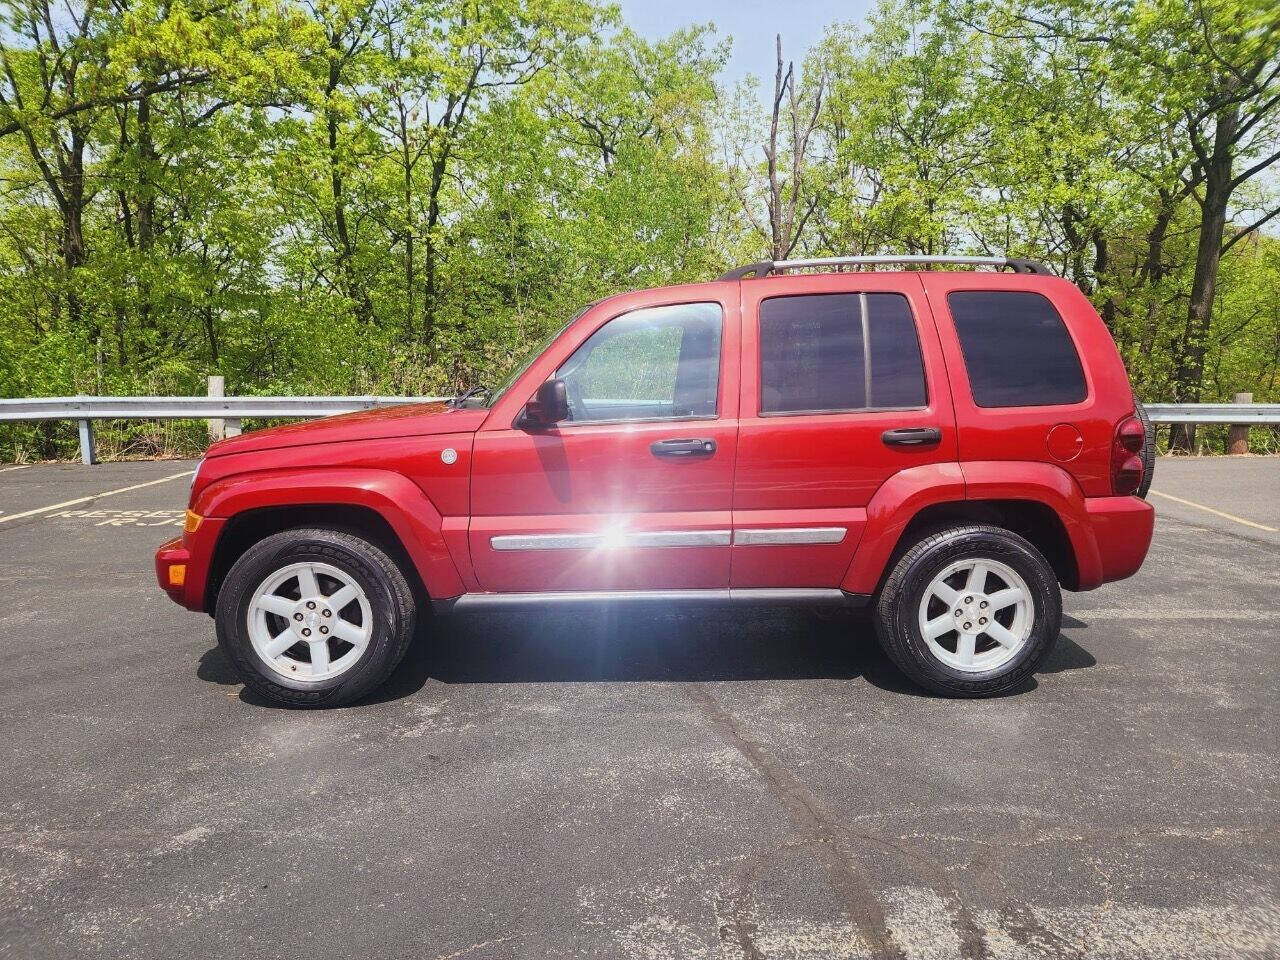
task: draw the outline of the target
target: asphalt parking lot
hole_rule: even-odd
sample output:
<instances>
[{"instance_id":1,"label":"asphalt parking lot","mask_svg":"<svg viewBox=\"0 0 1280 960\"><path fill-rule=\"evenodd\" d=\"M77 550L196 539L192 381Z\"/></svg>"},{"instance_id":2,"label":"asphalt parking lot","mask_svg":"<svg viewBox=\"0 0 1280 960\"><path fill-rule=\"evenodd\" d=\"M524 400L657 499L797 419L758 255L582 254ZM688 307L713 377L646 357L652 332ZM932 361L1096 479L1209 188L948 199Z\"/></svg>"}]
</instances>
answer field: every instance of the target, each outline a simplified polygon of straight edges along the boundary
<instances>
[{"instance_id":1,"label":"asphalt parking lot","mask_svg":"<svg viewBox=\"0 0 1280 960\"><path fill-rule=\"evenodd\" d=\"M247 696L216 647L211 619L175 607L154 585L152 551L179 528L190 463L0 466L0 758L0 957L434 958L1259 957L1280 955L1278 788L1280 643L1280 458L1161 460L1156 473L1157 537L1144 570L1133 580L1066 597L1063 639L1031 687L999 700L936 700L905 683L879 653L866 620L783 611L463 616L431 620L389 689L353 708L324 712L277 710Z\"/></svg>"}]
</instances>

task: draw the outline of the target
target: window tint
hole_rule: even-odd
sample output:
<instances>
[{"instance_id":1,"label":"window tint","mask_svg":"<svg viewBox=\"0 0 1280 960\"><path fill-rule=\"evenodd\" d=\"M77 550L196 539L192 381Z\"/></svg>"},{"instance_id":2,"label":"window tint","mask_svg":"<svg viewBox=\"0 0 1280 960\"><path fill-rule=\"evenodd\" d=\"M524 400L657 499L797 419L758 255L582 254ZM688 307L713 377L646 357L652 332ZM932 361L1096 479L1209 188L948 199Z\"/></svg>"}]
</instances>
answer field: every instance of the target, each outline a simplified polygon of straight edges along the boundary
<instances>
[{"instance_id":1,"label":"window tint","mask_svg":"<svg viewBox=\"0 0 1280 960\"><path fill-rule=\"evenodd\" d=\"M981 407L999 407L1070 404L1083 401L1088 393L1077 351L1060 316L1048 299L1036 293L1012 291L967 291L948 294L948 302L962 350L975 403Z\"/></svg>"},{"instance_id":2,"label":"window tint","mask_svg":"<svg viewBox=\"0 0 1280 960\"><path fill-rule=\"evenodd\" d=\"M608 321L574 352L555 374L566 382L572 422L707 417L716 415L722 320L721 306L715 303L693 303L636 310Z\"/></svg>"},{"instance_id":3,"label":"window tint","mask_svg":"<svg viewBox=\"0 0 1280 960\"><path fill-rule=\"evenodd\" d=\"M858 410L872 408L922 407L927 403L923 367L913 316L906 298L899 294L853 293L769 298L760 304L761 413L780 413Z\"/></svg>"}]
</instances>

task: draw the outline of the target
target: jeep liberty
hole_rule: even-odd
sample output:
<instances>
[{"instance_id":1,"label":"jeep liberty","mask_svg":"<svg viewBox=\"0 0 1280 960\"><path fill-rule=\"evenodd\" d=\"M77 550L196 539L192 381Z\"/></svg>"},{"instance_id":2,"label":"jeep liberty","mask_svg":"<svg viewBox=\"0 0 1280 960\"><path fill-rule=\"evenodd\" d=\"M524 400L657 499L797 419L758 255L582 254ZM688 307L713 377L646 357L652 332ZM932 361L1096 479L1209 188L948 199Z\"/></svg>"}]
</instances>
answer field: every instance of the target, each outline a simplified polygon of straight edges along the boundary
<instances>
[{"instance_id":1,"label":"jeep liberty","mask_svg":"<svg viewBox=\"0 0 1280 960\"><path fill-rule=\"evenodd\" d=\"M624 293L587 306L496 390L469 390L448 403L399 405L246 434L213 444L194 475L183 535L159 548L155 566L161 587L182 606L214 615L220 645L246 684L277 703L317 706L350 704L386 680L406 653L420 614L610 602L843 604L868 608L885 653L917 684L950 696L986 696L1017 688L1047 655L1060 632L1061 588L1082 592L1136 573L1148 552L1155 515L1144 498L1153 466L1152 437L1111 335L1083 293L1036 262L991 258L870 257L758 263L711 282ZM984 270L919 269L933 262L995 268Z\"/></svg>"}]
</instances>

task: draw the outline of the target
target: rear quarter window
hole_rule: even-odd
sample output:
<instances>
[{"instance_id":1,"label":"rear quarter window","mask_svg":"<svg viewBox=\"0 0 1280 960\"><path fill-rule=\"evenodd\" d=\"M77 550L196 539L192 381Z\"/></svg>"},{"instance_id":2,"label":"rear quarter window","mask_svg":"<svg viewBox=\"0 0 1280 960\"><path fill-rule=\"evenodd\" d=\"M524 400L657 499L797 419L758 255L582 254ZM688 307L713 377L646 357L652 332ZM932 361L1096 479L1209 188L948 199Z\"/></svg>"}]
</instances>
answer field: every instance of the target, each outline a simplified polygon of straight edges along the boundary
<instances>
[{"instance_id":1,"label":"rear quarter window","mask_svg":"<svg viewBox=\"0 0 1280 960\"><path fill-rule=\"evenodd\" d=\"M1080 359L1064 322L1050 300L1037 293L1022 291L956 291L948 294L948 304L960 343L974 401L979 407L992 408L1076 404L1086 399L1087 388Z\"/></svg>"}]
</instances>

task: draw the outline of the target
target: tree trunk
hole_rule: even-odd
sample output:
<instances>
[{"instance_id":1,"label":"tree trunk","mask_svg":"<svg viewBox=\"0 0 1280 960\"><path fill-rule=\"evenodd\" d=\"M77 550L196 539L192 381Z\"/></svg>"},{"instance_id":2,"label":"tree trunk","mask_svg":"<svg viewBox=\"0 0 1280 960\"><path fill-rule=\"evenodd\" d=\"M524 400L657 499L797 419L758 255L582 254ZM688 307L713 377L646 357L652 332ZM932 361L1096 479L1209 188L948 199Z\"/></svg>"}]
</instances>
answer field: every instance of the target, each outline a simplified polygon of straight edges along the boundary
<instances>
[{"instance_id":1,"label":"tree trunk","mask_svg":"<svg viewBox=\"0 0 1280 960\"><path fill-rule=\"evenodd\" d=\"M1219 114L1216 121L1212 154L1205 161L1204 194L1201 204L1202 214L1198 237L1195 267L1184 334L1179 345L1174 377L1175 403L1199 403L1221 255L1222 242L1232 190L1233 144L1236 138L1239 116L1238 107L1232 105ZM1174 425L1171 441L1175 447L1190 450L1194 445L1194 426Z\"/></svg>"},{"instance_id":2,"label":"tree trunk","mask_svg":"<svg viewBox=\"0 0 1280 960\"><path fill-rule=\"evenodd\" d=\"M423 240L424 280L423 323L422 340L430 349L434 358L437 314L436 305L438 254L435 229L440 215L440 194L443 186L449 155L448 150L442 148L441 153L434 158L432 164L432 175L429 190L426 228Z\"/></svg>"},{"instance_id":3,"label":"tree trunk","mask_svg":"<svg viewBox=\"0 0 1280 960\"><path fill-rule=\"evenodd\" d=\"M354 268L354 250L347 219L344 175L339 154L340 117L334 108L327 106L325 111L330 181L335 231L338 239L338 270L341 293L355 303L356 318L365 323L372 319L372 303ZM341 73L339 60L335 56L330 60L328 82L326 88L327 99L332 97L340 85ZM332 51L340 50L336 37L330 45Z\"/></svg>"},{"instance_id":4,"label":"tree trunk","mask_svg":"<svg viewBox=\"0 0 1280 960\"><path fill-rule=\"evenodd\" d=\"M153 181L153 167L157 156L151 132L151 103L148 94L139 99L137 107L137 142L141 173L137 189L137 231L138 247L144 261L152 249L155 233L155 187ZM144 262L138 282L140 324L144 329L155 326L150 299L151 291Z\"/></svg>"}]
</instances>

